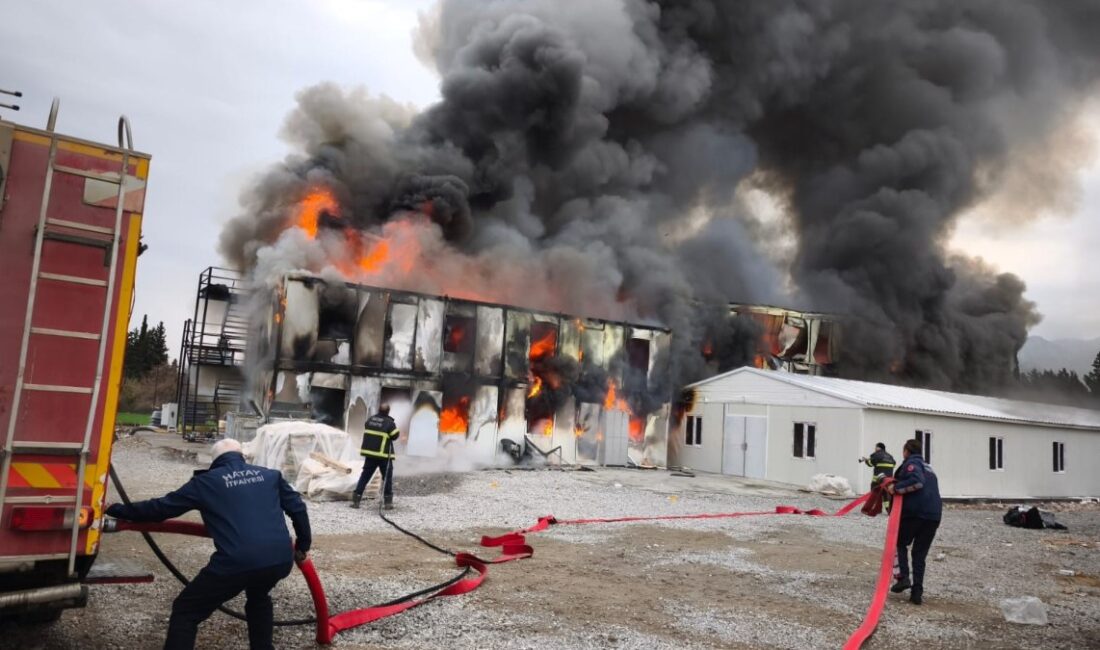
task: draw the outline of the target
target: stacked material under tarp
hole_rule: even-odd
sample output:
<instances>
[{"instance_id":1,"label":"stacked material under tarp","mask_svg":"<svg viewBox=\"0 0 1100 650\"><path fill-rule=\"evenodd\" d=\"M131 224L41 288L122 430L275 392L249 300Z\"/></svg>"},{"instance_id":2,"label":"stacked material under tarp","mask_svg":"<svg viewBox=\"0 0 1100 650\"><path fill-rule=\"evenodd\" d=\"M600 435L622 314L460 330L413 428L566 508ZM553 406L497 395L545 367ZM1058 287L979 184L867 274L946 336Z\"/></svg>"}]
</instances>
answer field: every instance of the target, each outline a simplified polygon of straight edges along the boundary
<instances>
[{"instance_id":1,"label":"stacked material under tarp","mask_svg":"<svg viewBox=\"0 0 1100 650\"><path fill-rule=\"evenodd\" d=\"M359 477L358 466L362 463L359 454L360 439L339 429L327 425L306 421L290 421L264 425L258 429L254 439L244 444L245 456L254 464L281 471L285 479L298 491L314 500L348 499Z\"/></svg>"}]
</instances>

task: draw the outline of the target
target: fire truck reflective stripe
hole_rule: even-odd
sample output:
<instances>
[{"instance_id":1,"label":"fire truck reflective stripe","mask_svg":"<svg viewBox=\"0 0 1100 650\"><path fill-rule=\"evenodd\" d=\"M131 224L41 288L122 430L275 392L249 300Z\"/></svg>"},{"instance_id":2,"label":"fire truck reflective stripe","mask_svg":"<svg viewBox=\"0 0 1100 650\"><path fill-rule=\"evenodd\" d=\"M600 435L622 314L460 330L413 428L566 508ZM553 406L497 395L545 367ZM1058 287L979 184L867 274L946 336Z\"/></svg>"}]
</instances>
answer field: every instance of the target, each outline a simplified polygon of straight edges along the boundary
<instances>
[{"instance_id":1,"label":"fire truck reflective stripe","mask_svg":"<svg viewBox=\"0 0 1100 650\"><path fill-rule=\"evenodd\" d=\"M76 486L77 476L76 464L13 462L9 480L12 487L40 488L63 488L72 489ZM94 476L88 472L85 478L85 487L94 487Z\"/></svg>"},{"instance_id":2,"label":"fire truck reflective stripe","mask_svg":"<svg viewBox=\"0 0 1100 650\"><path fill-rule=\"evenodd\" d=\"M9 488L24 488L31 487L28 481L17 471L13 464L9 471Z\"/></svg>"},{"instance_id":3,"label":"fire truck reflective stripe","mask_svg":"<svg viewBox=\"0 0 1100 650\"><path fill-rule=\"evenodd\" d=\"M39 277L43 279L95 286L107 287L106 280L51 273L44 272L40 272Z\"/></svg>"},{"instance_id":4,"label":"fire truck reflective stripe","mask_svg":"<svg viewBox=\"0 0 1100 650\"><path fill-rule=\"evenodd\" d=\"M12 467L15 472L23 476L27 482L29 487L36 488L58 488L63 486L42 464L34 463L12 463Z\"/></svg>"}]
</instances>

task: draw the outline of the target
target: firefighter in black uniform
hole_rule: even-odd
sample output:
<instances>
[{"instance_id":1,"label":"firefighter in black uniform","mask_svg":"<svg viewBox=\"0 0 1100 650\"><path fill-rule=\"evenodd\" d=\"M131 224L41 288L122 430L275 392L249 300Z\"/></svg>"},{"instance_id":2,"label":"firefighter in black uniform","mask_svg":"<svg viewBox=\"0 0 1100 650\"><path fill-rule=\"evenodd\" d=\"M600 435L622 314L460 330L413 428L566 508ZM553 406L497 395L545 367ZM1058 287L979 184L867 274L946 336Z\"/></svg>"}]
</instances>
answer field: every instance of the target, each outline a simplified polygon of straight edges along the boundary
<instances>
[{"instance_id":1,"label":"firefighter in black uniform","mask_svg":"<svg viewBox=\"0 0 1100 650\"><path fill-rule=\"evenodd\" d=\"M896 466L895 459L886 450L885 443L879 442L870 457L864 457L859 460L872 468L873 472L871 487L873 489L886 477L891 477ZM883 506L888 513L891 501L889 494L883 496Z\"/></svg>"},{"instance_id":2,"label":"firefighter in black uniform","mask_svg":"<svg viewBox=\"0 0 1100 650\"><path fill-rule=\"evenodd\" d=\"M376 470L382 472L383 482L384 507L388 510L393 509L393 482L392 471L394 457L394 442L399 438L400 432L394 420L389 416L389 404L382 404L378 412L367 420L361 446L360 454L364 456L364 466L353 495L352 508L359 508L366 485Z\"/></svg>"}]
</instances>

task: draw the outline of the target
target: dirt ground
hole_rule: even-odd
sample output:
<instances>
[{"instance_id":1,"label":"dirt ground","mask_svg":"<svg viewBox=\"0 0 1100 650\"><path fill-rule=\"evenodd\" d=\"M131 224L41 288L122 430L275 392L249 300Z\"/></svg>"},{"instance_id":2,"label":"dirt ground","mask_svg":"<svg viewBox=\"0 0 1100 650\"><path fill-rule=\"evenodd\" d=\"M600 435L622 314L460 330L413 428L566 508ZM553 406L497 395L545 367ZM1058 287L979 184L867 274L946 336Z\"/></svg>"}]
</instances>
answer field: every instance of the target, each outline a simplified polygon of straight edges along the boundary
<instances>
[{"instance_id":1,"label":"dirt ground","mask_svg":"<svg viewBox=\"0 0 1100 650\"><path fill-rule=\"evenodd\" d=\"M337 636L337 648L536 648L838 648L861 620L870 598L881 551L883 518L871 520L857 514L842 518L777 517L556 527L528 537L536 552L532 559L491 566L488 581L476 592L439 601ZM1100 510L1082 507L1057 513L1069 532L1016 530L1001 524L999 507L949 509L929 559L925 606L911 606L903 597L891 596L878 631L865 648L892 648L900 637L928 648L1100 648ZM558 517L624 513L649 514L766 509L780 502L835 510L838 504L792 491L784 496L739 496L739 485L703 481L666 484L624 469L587 473L487 471L458 476L405 478L408 489L393 517L445 547L492 556L496 551L475 546L482 534L499 534L550 510L514 513L508 497L525 504L529 493L544 494ZM384 601L456 574L453 561L388 528L372 510L349 511L343 502L310 505L316 529L313 555L334 613ZM135 533L107 536L100 559L130 558L156 574L155 584L94 586L89 606L48 627L4 629L6 648L157 648L161 645L171 602L179 588ZM195 461L133 443L115 456L121 474L151 477L132 491L145 498L186 479ZM1051 608L1049 626L1021 626L1005 622L997 604L1003 597L1037 595ZM245 624L217 613L201 628L198 647L217 648L246 643ZM161 535L157 538L186 574L197 572L212 548L204 541ZM304 581L293 575L274 592L277 619L311 615ZM311 627L276 629L277 648L315 648ZM468 512L471 499L484 492L495 500L484 511ZM668 493L669 485L684 485L679 494Z\"/></svg>"}]
</instances>

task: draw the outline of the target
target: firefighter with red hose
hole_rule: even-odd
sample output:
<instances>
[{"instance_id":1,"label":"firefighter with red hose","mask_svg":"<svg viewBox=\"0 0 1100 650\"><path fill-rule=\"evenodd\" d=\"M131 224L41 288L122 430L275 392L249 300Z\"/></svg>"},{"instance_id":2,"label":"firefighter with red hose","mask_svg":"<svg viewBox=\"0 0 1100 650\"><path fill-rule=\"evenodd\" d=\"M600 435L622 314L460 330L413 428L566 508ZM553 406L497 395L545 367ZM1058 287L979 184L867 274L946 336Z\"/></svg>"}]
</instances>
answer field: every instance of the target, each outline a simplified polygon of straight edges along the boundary
<instances>
[{"instance_id":1,"label":"firefighter with red hose","mask_svg":"<svg viewBox=\"0 0 1100 650\"><path fill-rule=\"evenodd\" d=\"M273 648L273 605L269 594L276 584L290 573L295 559L303 560L311 545L311 531L306 507L300 496L283 478L279 471L245 463L239 441L226 439L215 444L212 450L213 460L209 469L199 472L181 488L163 497L129 504L113 504L105 511L110 517L137 522L160 522L177 517L191 510L198 510L216 549L209 562L182 591L172 604L165 649L189 649L194 647L198 626L221 605L244 591L247 597L245 608L249 635L249 646L252 650ZM291 518L296 537L293 548L283 514Z\"/></svg>"},{"instance_id":2,"label":"firefighter with red hose","mask_svg":"<svg viewBox=\"0 0 1100 650\"><path fill-rule=\"evenodd\" d=\"M895 475L895 481L887 485L886 489L891 494L900 494L904 496L897 544L898 580L891 588L892 592L899 593L911 588L910 602L920 606L923 596L923 580L927 556L942 518L942 500L939 492L937 476L921 455L922 448L919 440L908 440L903 447L903 461ZM909 576L909 548L912 544L912 581Z\"/></svg>"}]
</instances>

